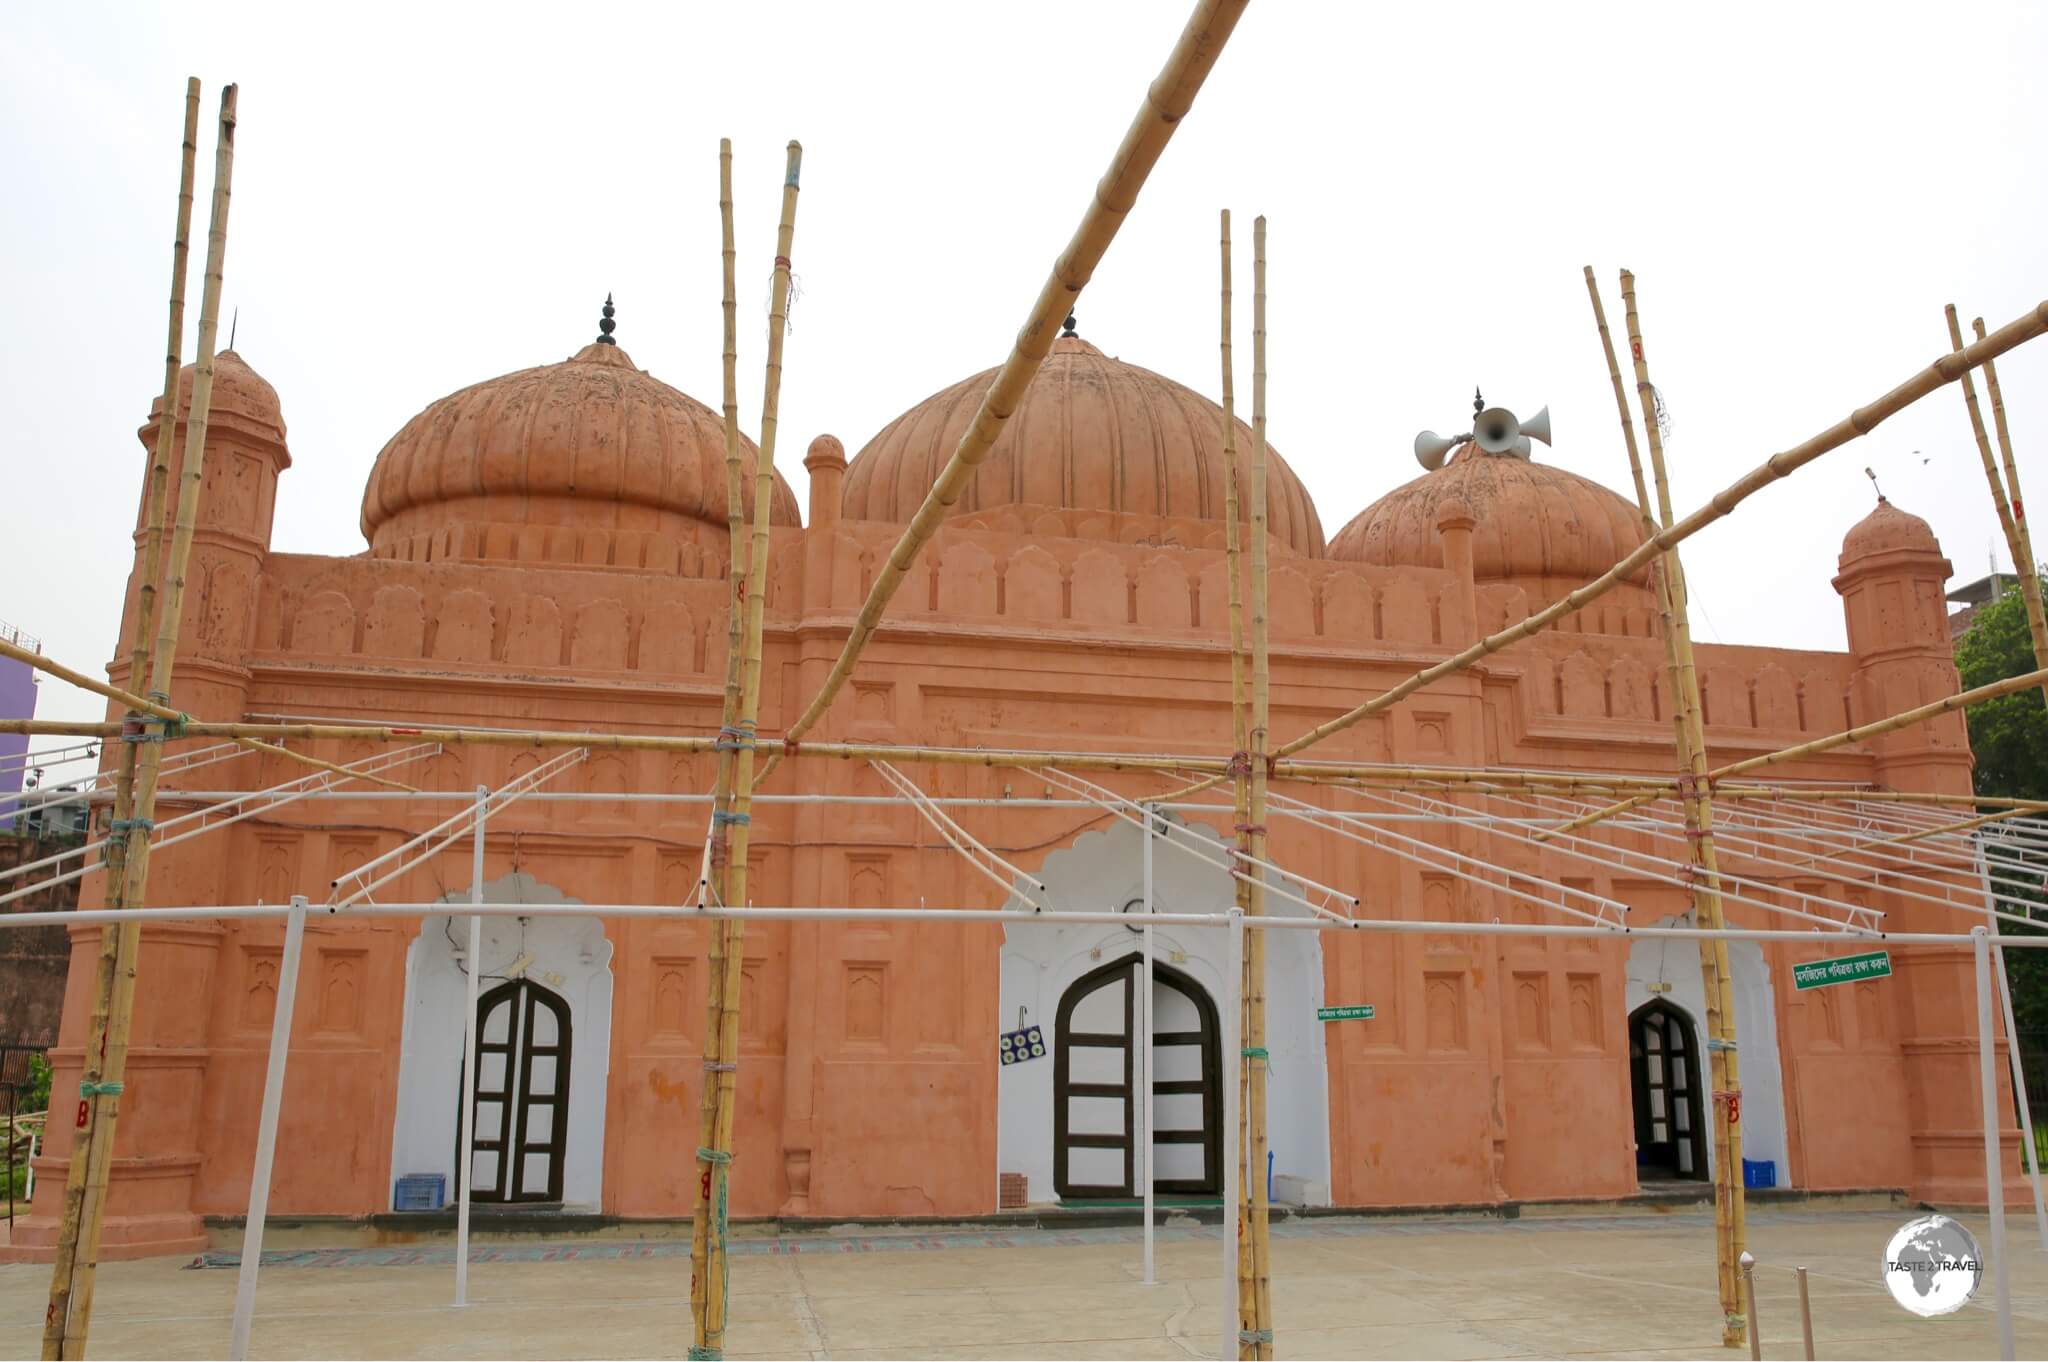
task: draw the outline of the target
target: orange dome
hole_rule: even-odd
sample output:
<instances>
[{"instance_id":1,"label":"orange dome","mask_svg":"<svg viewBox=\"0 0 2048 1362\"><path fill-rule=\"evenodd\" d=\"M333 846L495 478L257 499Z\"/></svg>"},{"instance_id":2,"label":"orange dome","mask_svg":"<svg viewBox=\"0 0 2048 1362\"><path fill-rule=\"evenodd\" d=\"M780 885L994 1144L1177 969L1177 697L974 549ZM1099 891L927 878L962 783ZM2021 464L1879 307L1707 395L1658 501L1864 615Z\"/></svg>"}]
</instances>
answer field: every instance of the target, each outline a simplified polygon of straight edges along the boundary
<instances>
[{"instance_id":1,"label":"orange dome","mask_svg":"<svg viewBox=\"0 0 2048 1362\"><path fill-rule=\"evenodd\" d=\"M1220 537L1225 505L1221 406L1154 372L1109 357L1076 336L1058 338L1041 370L949 515L958 518L1007 508L1024 514L1026 524L1043 532L1124 540L1153 538L1194 547ZM847 467L842 503L845 518L903 523L910 519L958 444L997 371L992 368L956 383L906 411L871 440ZM1269 527L1274 546L1316 558L1325 550L1320 520L1304 486L1269 444ZM1251 429L1241 420L1236 424L1239 458L1249 456ZM1240 464L1241 517L1248 516L1248 485Z\"/></svg>"},{"instance_id":2,"label":"orange dome","mask_svg":"<svg viewBox=\"0 0 2048 1362\"><path fill-rule=\"evenodd\" d=\"M718 413L635 367L622 348L594 342L566 361L507 374L443 397L412 418L381 450L366 485L360 523L373 548L455 523L542 524L659 532L700 540L700 528L724 531L727 519L723 421ZM796 499L777 473L771 524L799 525ZM756 446L741 439L747 507L752 501Z\"/></svg>"},{"instance_id":3,"label":"orange dome","mask_svg":"<svg viewBox=\"0 0 2048 1362\"><path fill-rule=\"evenodd\" d=\"M1881 496L1875 509L1846 534L1838 560L1845 569L1852 560L1888 551L1907 550L1939 554L1941 550L1931 527L1923 518L1900 510Z\"/></svg>"},{"instance_id":4,"label":"orange dome","mask_svg":"<svg viewBox=\"0 0 2048 1362\"><path fill-rule=\"evenodd\" d=\"M209 425L219 424L236 427L244 434L252 435L282 447L285 441L286 429L277 392L233 350L217 351L208 414ZM179 405L181 422L189 417L192 394L196 379L196 365L186 364L181 371ZM160 420L163 403L161 393L151 403L149 419L143 429L152 432ZM289 466L288 456L282 466Z\"/></svg>"},{"instance_id":5,"label":"orange dome","mask_svg":"<svg viewBox=\"0 0 2048 1362\"><path fill-rule=\"evenodd\" d=\"M1517 457L1487 455L1469 443L1456 449L1449 464L1394 490L1361 512L1330 543L1330 557L1377 566L1444 566L1436 516L1441 502L1462 500L1476 523L1472 532L1475 579L1537 584L1545 599L1561 593L1549 588L1561 582L1568 588L1600 575L1645 541L1638 509L1604 486L1563 469Z\"/></svg>"}]
</instances>

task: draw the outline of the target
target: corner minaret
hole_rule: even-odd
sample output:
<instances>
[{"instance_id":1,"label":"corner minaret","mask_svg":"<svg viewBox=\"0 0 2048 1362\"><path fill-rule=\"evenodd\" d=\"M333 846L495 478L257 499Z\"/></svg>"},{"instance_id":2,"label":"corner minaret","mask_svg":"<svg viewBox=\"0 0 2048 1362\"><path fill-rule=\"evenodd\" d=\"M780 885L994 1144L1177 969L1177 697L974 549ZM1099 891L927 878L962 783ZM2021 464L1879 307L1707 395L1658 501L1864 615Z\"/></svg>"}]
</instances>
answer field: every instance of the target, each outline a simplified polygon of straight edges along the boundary
<instances>
[{"instance_id":1,"label":"corner minaret","mask_svg":"<svg viewBox=\"0 0 2048 1362\"><path fill-rule=\"evenodd\" d=\"M1852 668L1849 685L1851 722L1863 724L1953 695L1960 689L1947 626L1944 586L1952 570L1928 524L1880 497L1876 508L1845 536L1833 585L1843 598ZM1901 1022L1900 1055L1910 1096L1905 1122L1911 1149L1911 1197L1936 1204L1985 1205L1981 1107L1977 1087L1974 957L1970 948L1920 946L1894 952L1895 987L1906 992L1895 1014ZM1874 780L1882 790L1953 795L1970 793L1972 760L1961 714L1952 713L1873 738ZM1889 930L1957 932L1978 924L1967 915L1920 898L1879 893ZM2003 1197L2012 1204L2026 1201L2016 1127L2004 1131ZM2013 1111L2006 1059L1998 1059L2001 1113ZM1961 866L1954 875L1965 896L1981 890Z\"/></svg>"}]
</instances>

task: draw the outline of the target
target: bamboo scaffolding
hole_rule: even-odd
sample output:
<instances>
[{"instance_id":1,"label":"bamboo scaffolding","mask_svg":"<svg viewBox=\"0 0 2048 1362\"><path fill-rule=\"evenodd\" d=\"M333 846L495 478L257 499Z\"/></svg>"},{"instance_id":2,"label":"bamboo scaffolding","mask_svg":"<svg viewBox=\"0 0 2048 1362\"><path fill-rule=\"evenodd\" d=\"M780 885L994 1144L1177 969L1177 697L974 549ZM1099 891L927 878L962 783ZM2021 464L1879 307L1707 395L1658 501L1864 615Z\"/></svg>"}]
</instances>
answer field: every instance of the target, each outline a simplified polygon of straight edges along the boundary
<instances>
[{"instance_id":1,"label":"bamboo scaffolding","mask_svg":"<svg viewBox=\"0 0 2048 1362\"><path fill-rule=\"evenodd\" d=\"M39 653L0 639L0 657L12 659L74 686L122 704L138 716L146 715L176 726L170 731L182 736L184 723L190 716L168 705L81 673ZM286 758L292 762L331 772L343 771L344 767L248 737L236 737L232 741L247 749ZM147 632L154 615L154 589L138 605L136 632ZM146 535L142 572L154 571ZM155 467L151 467L148 496L155 496L161 491L155 484ZM172 429L176 422L167 419L161 429ZM125 771L132 753L123 754L123 767ZM131 676L142 668L131 660ZM137 744L125 744L130 750ZM160 506L156 513L161 520Z\"/></svg>"},{"instance_id":2,"label":"bamboo scaffolding","mask_svg":"<svg viewBox=\"0 0 2048 1362\"><path fill-rule=\"evenodd\" d=\"M895 545L862 606L842 650L815 696L785 733L785 747L793 746L822 718L845 683L905 576L991 449L1042 364L1058 332L1123 223L1163 151L1185 117L1245 8L1246 0L1200 0L1114 155L1082 218L1040 290L1010 352L949 459ZM762 772L763 779L777 764L772 758Z\"/></svg>"},{"instance_id":3,"label":"bamboo scaffolding","mask_svg":"<svg viewBox=\"0 0 2048 1362\"><path fill-rule=\"evenodd\" d=\"M133 1014L135 981L140 945L140 922L123 923L112 952L102 951L89 1024L86 1075L81 1084L83 1150L74 1145L73 1162L86 1161L84 1185L74 1200L69 1171L44 1335L45 1357L83 1357L89 1327L100 1235ZM207 259L203 281L194 384L171 541L150 661L149 693L168 696L180 633L187 570L204 479L205 441L214 372L215 345L231 192L237 89L232 83L222 89ZM163 742L144 740L136 759L131 820L121 831L128 834L119 885L109 876L109 898L122 906L144 902L149 862L148 825L153 818ZM175 414L175 400L165 406L166 421ZM101 1059L95 1077L92 1059Z\"/></svg>"},{"instance_id":4,"label":"bamboo scaffolding","mask_svg":"<svg viewBox=\"0 0 2048 1362\"><path fill-rule=\"evenodd\" d=\"M1705 777L1712 783L1770 765L1818 754L1918 723L1971 705L2039 686L2048 686L2048 667L2008 678L1831 735L1713 769ZM1662 792L1649 792L1597 809L1548 833L1553 836L1580 829L1662 798ZM1971 802L1984 802L1968 796Z\"/></svg>"},{"instance_id":5,"label":"bamboo scaffolding","mask_svg":"<svg viewBox=\"0 0 2048 1362\"><path fill-rule=\"evenodd\" d=\"M737 753L744 732L741 728L745 590L749 563L743 518L744 486L740 454L737 396L736 252L731 177L731 139L720 139L720 199L723 300L723 403L729 560L726 663L713 806L706 847L707 874L718 877L712 892L722 896L728 887L724 875L729 845L724 829L731 817ZM719 1096L714 1076L719 1059L719 1024L722 1013L728 924L723 919L710 924L698 1149L710 1149L715 1138ZM700 1156L697 1205L693 1212L691 1298L694 1335L701 1335L708 1283L711 1179Z\"/></svg>"},{"instance_id":6,"label":"bamboo scaffolding","mask_svg":"<svg viewBox=\"0 0 2048 1362\"><path fill-rule=\"evenodd\" d=\"M1967 374L1962 381L1966 407L1994 505L2020 585L2029 632L2037 668L2048 668L2048 616L2044 616L2042 595L2018 482L1994 367L1988 360L1985 369L1986 388L1992 403L2005 473L2004 483L1994 459L1972 380ZM1945 307L1945 317L1954 350L1963 348L1962 333L1954 304ZM1983 322L1978 318L1973 326L1980 339L1983 334ZM2044 700L2048 700L2048 683L2043 684Z\"/></svg>"},{"instance_id":7,"label":"bamboo scaffolding","mask_svg":"<svg viewBox=\"0 0 2048 1362\"><path fill-rule=\"evenodd\" d=\"M143 676L156 603L168 471L180 407L185 299L198 134L200 81L192 76L187 80L166 345L165 378L157 435L144 477L144 551L139 569L138 606L132 628L128 680ZM43 1337L43 1357L64 1357L77 1261L79 1229L94 1145L101 1132L99 1096L82 1096L66 1178ZM107 1009L120 963L123 928L110 923L103 927L94 974L95 987L81 1082L81 1093L95 1093L102 1081L107 1037ZM116 781L112 820L120 835L113 836L104 858L108 899L113 907L126 907L120 897L134 812L134 787L139 744L123 743L116 761Z\"/></svg>"},{"instance_id":8,"label":"bamboo scaffolding","mask_svg":"<svg viewBox=\"0 0 2048 1362\"><path fill-rule=\"evenodd\" d=\"M1255 864L1265 859L1268 766L1266 758L1270 711L1269 587L1266 410L1266 218L1254 218L1253 439L1250 473L1250 586L1251 710L1248 727L1250 768L1248 820L1239 827L1240 839ZM1263 930L1253 929L1246 934L1243 1044L1244 1108L1248 1137L1242 1186L1247 1194L1249 1230L1241 1239L1239 1357L1265 1359L1273 1357L1268 1189L1264 1174L1268 1142L1265 941ZM1250 919L1265 916L1266 887L1263 870L1249 884Z\"/></svg>"},{"instance_id":9,"label":"bamboo scaffolding","mask_svg":"<svg viewBox=\"0 0 2048 1362\"><path fill-rule=\"evenodd\" d=\"M1717 1272L1724 1315L1724 1346L1739 1346L1752 1325L1744 1312L1737 1265L1746 1248L1745 1202L1741 1160L1740 1077L1731 975L1725 941L1714 939L1701 948L1701 969L1707 1002L1708 1048L1713 1080L1714 1143L1719 1157L1716 1198ZM1682 799L1692 867L1699 876L1693 887L1694 908L1703 926L1725 928L1717 853L1713 833L1713 794L1707 775L1703 714L1689 625L1688 597L1682 564L1675 550L1667 555L1666 591L1671 615L1668 633L1678 685L1674 691L1685 729L1677 744L1679 760L1689 780ZM1636 304L1633 275L1624 269L1620 275L1627 327L1661 524L1669 531L1672 519L1668 479Z\"/></svg>"},{"instance_id":10,"label":"bamboo scaffolding","mask_svg":"<svg viewBox=\"0 0 2048 1362\"><path fill-rule=\"evenodd\" d=\"M1726 516L1751 495L1827 453L1866 434L1894 414L1984 362L2048 331L2048 300L1963 351L1950 353L1822 432L1773 456L1735 481L1689 515L1645 542L1601 575L1530 617L1418 672L1382 694L1280 746L1273 755L1285 758L1392 706L1432 682L1462 670L1494 652L1590 604L1669 549Z\"/></svg>"},{"instance_id":11,"label":"bamboo scaffolding","mask_svg":"<svg viewBox=\"0 0 2048 1362\"><path fill-rule=\"evenodd\" d=\"M743 682L725 882L721 900L730 907L746 905L751 799L755 779L753 735L757 730L762 684L762 642L782 359L791 276L791 254L801 168L802 147L793 139L788 145L775 262L754 499L751 554L746 580ZM722 1358L727 1317L727 1200L736 1106L744 919L732 919L725 941L717 1032L717 1056L706 1086L715 1082L717 1099L712 1141L699 1149L700 1196L695 1219L705 1225L706 1247L702 1310L694 1310L696 1328L691 1357Z\"/></svg>"}]
</instances>

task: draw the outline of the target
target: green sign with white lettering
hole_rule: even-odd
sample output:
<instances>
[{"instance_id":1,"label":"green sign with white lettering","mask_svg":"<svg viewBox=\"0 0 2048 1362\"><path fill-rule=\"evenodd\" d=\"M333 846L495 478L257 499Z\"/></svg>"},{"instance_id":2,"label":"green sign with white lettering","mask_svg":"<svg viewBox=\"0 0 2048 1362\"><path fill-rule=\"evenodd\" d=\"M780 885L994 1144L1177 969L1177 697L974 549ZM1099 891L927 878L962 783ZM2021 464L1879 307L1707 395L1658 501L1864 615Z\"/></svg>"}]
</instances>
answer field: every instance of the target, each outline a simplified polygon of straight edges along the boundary
<instances>
[{"instance_id":1,"label":"green sign with white lettering","mask_svg":"<svg viewBox=\"0 0 2048 1362\"><path fill-rule=\"evenodd\" d=\"M1891 976L1892 970L1889 955L1883 950L1860 955L1794 964L1793 973L1796 990L1802 990Z\"/></svg>"},{"instance_id":2,"label":"green sign with white lettering","mask_svg":"<svg viewBox=\"0 0 2048 1362\"><path fill-rule=\"evenodd\" d=\"M1359 1005L1357 1006L1325 1007L1317 1009L1317 1020L1322 1021L1355 1020L1371 1020L1375 1016L1373 1005Z\"/></svg>"}]
</instances>

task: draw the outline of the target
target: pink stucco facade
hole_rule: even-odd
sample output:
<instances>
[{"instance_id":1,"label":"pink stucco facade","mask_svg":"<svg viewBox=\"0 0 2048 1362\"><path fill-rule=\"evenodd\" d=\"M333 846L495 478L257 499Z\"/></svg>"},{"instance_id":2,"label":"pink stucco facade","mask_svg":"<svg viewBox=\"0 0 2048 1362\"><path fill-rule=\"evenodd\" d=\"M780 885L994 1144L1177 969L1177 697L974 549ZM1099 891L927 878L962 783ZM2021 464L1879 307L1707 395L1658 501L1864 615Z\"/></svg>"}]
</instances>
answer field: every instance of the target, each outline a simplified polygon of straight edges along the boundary
<instances>
[{"instance_id":1,"label":"pink stucco facade","mask_svg":"<svg viewBox=\"0 0 2048 1362\"><path fill-rule=\"evenodd\" d=\"M365 554L327 559L271 545L271 509L289 458L275 394L236 357L223 356L176 693L190 713L710 735L718 728L727 599L722 436L708 411L594 345L572 360L471 388L421 413L381 456L364 501ZM1227 753L1231 730L1218 425L1204 398L1066 339L968 498L925 552L818 738L972 746ZM1320 1199L1358 1208L1624 1197L1638 1190L1629 1049L1632 964L1628 941L1326 934L1294 993L1376 1006L1375 1020L1327 1027L1302 1102L1325 1127L1290 1133ZM1000 927L847 922L749 925L733 1213L830 1217L987 1214L1038 1116L1011 1103L996 1056L1017 945ZM1571 475L1465 452L1326 538L1307 490L1276 465L1271 608L1274 730L1288 738L1552 599L1639 543L1631 509ZM1766 943L1754 982L1773 1031L1740 1040L1777 1058L1780 1184L1807 1189L1895 1188L1938 1202L1984 1198L1969 951L1895 949L1893 979L1799 994L1789 967L1845 946ZM254 920L148 930L105 1241L109 1256L187 1250L245 1207L283 927ZM439 1150L441 1110L409 1115L407 1091L457 1093L457 1073L425 1073L426 952L444 949L418 920L315 921L308 927L271 1213L358 1217L388 1211L414 1121ZM1672 770L1670 699L1648 582L1639 582L1315 749L1331 759L1662 774ZM690 1213L707 961L701 924L623 918L534 975L601 979L602 1008L578 1014L576 1045L600 1047L600 1088L569 1127L572 1203L625 1219ZM1835 582L1848 621L1848 653L1700 645L1708 738L1716 763L1774 750L1953 692L1941 553L1922 522L1884 505L1849 536ZM822 680L883 557L972 409L973 379L909 411L849 465L830 436L812 444L807 515L779 488L769 570L761 733L777 735ZM758 905L1000 907L1004 897L900 806L759 805L751 831ZM492 818L484 878L591 903L684 903L699 874L704 805L528 801ZM276 903L327 884L458 807L367 799L300 804L165 853L152 867L152 904ZM1542 910L1371 847L1275 820L1271 856L1291 871L1359 893L1368 917L1536 921ZM1958 716L1787 768L1786 775L1966 794L1972 762ZM1644 926L1687 910L1683 886L1445 826L1417 836L1626 903ZM962 815L991 846L1034 873L1102 826L1084 810L1018 806ZM709 757L595 751L550 789L704 793ZM394 775L451 794L500 784L551 754L481 745L450 749ZM1884 908L1898 928L1963 930L1956 913L1832 880L1824 867L1795 882L1723 849L1725 869ZM905 765L929 793L1023 800L1047 793L1027 772ZM97 929L76 928L56 1091L76 1085ZM16 1254L48 1251L71 1133L57 1120ZM874 772L853 762L785 762L766 792L887 793ZM470 851L463 843L379 893L395 902L467 898ZM260 788L300 772L255 756L219 768L210 788ZM331 761L369 756L370 744L314 744ZM1783 925L1738 904L1735 925ZM1132 796L1161 784L1110 778Z\"/></svg>"}]
</instances>

